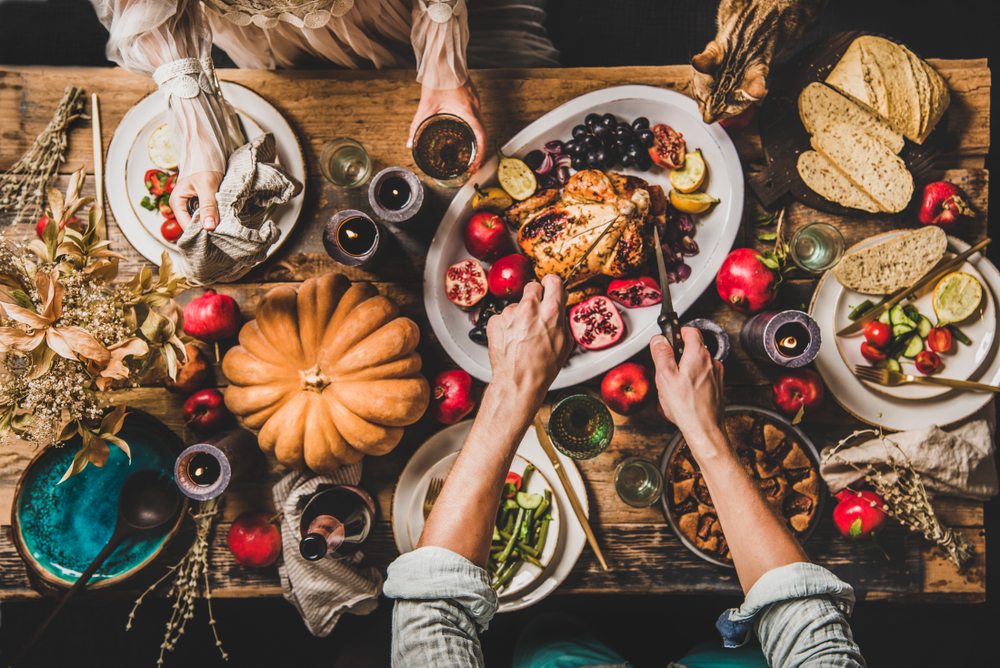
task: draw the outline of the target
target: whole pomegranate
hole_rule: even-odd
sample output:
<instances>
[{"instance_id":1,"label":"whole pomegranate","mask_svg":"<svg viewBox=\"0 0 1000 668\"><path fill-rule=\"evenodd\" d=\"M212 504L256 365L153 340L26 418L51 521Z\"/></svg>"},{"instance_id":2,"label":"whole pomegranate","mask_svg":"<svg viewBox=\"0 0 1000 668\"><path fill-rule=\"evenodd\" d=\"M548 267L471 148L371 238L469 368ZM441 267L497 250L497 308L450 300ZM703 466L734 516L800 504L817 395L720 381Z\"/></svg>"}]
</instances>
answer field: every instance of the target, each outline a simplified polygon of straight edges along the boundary
<instances>
[{"instance_id":1,"label":"whole pomegranate","mask_svg":"<svg viewBox=\"0 0 1000 668\"><path fill-rule=\"evenodd\" d=\"M490 268L487 276L489 291L498 298L515 301L520 299L526 285L535 279L535 275L532 262L528 257L520 254L511 254L498 259Z\"/></svg>"},{"instance_id":2,"label":"whole pomegranate","mask_svg":"<svg viewBox=\"0 0 1000 668\"><path fill-rule=\"evenodd\" d=\"M474 409L476 401L471 375L463 370L450 370L439 373L433 381L430 409L435 418L445 424L454 424L460 421Z\"/></svg>"},{"instance_id":3,"label":"whole pomegranate","mask_svg":"<svg viewBox=\"0 0 1000 668\"><path fill-rule=\"evenodd\" d=\"M633 415L644 409L655 398L653 373L646 367L635 363L627 362L613 368L607 373L602 381L601 388L602 399L609 409L621 415Z\"/></svg>"},{"instance_id":4,"label":"whole pomegranate","mask_svg":"<svg viewBox=\"0 0 1000 668\"><path fill-rule=\"evenodd\" d=\"M778 273L765 265L762 256L751 248L741 248L732 251L724 261L716 277L716 285L720 297L736 310L745 314L753 314L769 306L777 296L777 289L780 277Z\"/></svg>"},{"instance_id":5,"label":"whole pomegranate","mask_svg":"<svg viewBox=\"0 0 1000 668\"><path fill-rule=\"evenodd\" d=\"M184 330L186 334L202 341L210 343L216 343L216 357L218 358L218 341L235 336L238 332L242 320L238 304L234 299L226 295L217 294L214 290L208 289L199 297L191 301L183 310L184 324Z\"/></svg>"},{"instance_id":6,"label":"whole pomegranate","mask_svg":"<svg viewBox=\"0 0 1000 668\"><path fill-rule=\"evenodd\" d=\"M835 495L839 502L833 512L833 519L839 531L844 537L854 540L859 540L875 536L884 529L887 519L887 515L883 509L885 505L884 500L878 495L870 491L857 491L849 489L845 489Z\"/></svg>"},{"instance_id":7,"label":"whole pomegranate","mask_svg":"<svg viewBox=\"0 0 1000 668\"><path fill-rule=\"evenodd\" d=\"M959 220L961 216L975 216L967 202L967 196L961 188L949 182L940 181L924 186L921 196L921 206L918 217L921 223L928 225L936 225L946 230L952 228Z\"/></svg>"},{"instance_id":8,"label":"whole pomegranate","mask_svg":"<svg viewBox=\"0 0 1000 668\"><path fill-rule=\"evenodd\" d=\"M232 524L227 537L227 544L237 563L243 566L258 568L269 566L274 563L281 551L282 545L281 533L275 518L264 512L247 511L240 514Z\"/></svg>"}]
</instances>

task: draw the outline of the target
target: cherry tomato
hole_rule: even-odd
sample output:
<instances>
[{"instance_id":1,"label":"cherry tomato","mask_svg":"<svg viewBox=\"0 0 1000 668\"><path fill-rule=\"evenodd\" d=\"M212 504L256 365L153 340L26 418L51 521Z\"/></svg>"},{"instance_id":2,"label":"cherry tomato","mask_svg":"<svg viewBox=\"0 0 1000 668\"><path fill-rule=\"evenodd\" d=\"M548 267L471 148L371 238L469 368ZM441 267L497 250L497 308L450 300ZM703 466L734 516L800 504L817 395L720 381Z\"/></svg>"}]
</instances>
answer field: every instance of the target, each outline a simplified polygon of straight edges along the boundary
<instances>
[{"instance_id":1,"label":"cherry tomato","mask_svg":"<svg viewBox=\"0 0 1000 668\"><path fill-rule=\"evenodd\" d=\"M151 169L146 172L144 178L145 187L155 196L159 196L164 194L163 183L161 177L165 180L167 176L165 172L155 169Z\"/></svg>"},{"instance_id":2,"label":"cherry tomato","mask_svg":"<svg viewBox=\"0 0 1000 668\"><path fill-rule=\"evenodd\" d=\"M172 220L175 219L175 215L169 205L165 201L160 201L159 206L160 213L168 220Z\"/></svg>"},{"instance_id":3,"label":"cherry tomato","mask_svg":"<svg viewBox=\"0 0 1000 668\"><path fill-rule=\"evenodd\" d=\"M938 353L942 353L950 351L953 341L953 337L951 331L946 327L936 327L931 330L927 339L928 345L931 350Z\"/></svg>"},{"instance_id":4,"label":"cherry tomato","mask_svg":"<svg viewBox=\"0 0 1000 668\"><path fill-rule=\"evenodd\" d=\"M735 116L721 120L719 124L728 131L740 131L745 130L749 126L753 119L755 114L755 104L751 104L742 112Z\"/></svg>"},{"instance_id":5,"label":"cherry tomato","mask_svg":"<svg viewBox=\"0 0 1000 668\"><path fill-rule=\"evenodd\" d=\"M36 233L39 238L43 238L44 229L49 223L47 216L42 216L39 220L36 226ZM69 220L60 225L60 229L64 229L67 224L76 226L79 229L83 229L80 221L76 216L72 216Z\"/></svg>"},{"instance_id":6,"label":"cherry tomato","mask_svg":"<svg viewBox=\"0 0 1000 668\"><path fill-rule=\"evenodd\" d=\"M181 235L183 231L176 219L171 218L164 221L164 222L161 226L161 235L167 242L175 242Z\"/></svg>"},{"instance_id":7,"label":"cherry tomato","mask_svg":"<svg viewBox=\"0 0 1000 668\"><path fill-rule=\"evenodd\" d=\"M658 166L669 169L677 169L683 166L685 161L686 145L682 135L667 125L659 123L651 128L655 138L655 144L648 149L650 156Z\"/></svg>"},{"instance_id":8,"label":"cherry tomato","mask_svg":"<svg viewBox=\"0 0 1000 668\"><path fill-rule=\"evenodd\" d=\"M918 371L925 375L930 375L939 369L941 365L941 360L937 353L933 351L926 350L919 353L915 360L915 364Z\"/></svg>"},{"instance_id":9,"label":"cherry tomato","mask_svg":"<svg viewBox=\"0 0 1000 668\"><path fill-rule=\"evenodd\" d=\"M885 348L889 343L892 337L891 329L889 325L878 321L874 321L865 326L864 335L870 344L878 348Z\"/></svg>"},{"instance_id":10,"label":"cherry tomato","mask_svg":"<svg viewBox=\"0 0 1000 668\"><path fill-rule=\"evenodd\" d=\"M164 193L168 194L172 193L176 184L177 176L176 174L170 174L166 180L163 187Z\"/></svg>"},{"instance_id":11,"label":"cherry tomato","mask_svg":"<svg viewBox=\"0 0 1000 668\"><path fill-rule=\"evenodd\" d=\"M866 341L861 344L861 353L865 359L871 362L878 362L887 359L887 353Z\"/></svg>"},{"instance_id":12,"label":"cherry tomato","mask_svg":"<svg viewBox=\"0 0 1000 668\"><path fill-rule=\"evenodd\" d=\"M504 486L503 498L513 498L520 489L522 481L522 477L518 474L513 472L509 472L506 479Z\"/></svg>"}]
</instances>

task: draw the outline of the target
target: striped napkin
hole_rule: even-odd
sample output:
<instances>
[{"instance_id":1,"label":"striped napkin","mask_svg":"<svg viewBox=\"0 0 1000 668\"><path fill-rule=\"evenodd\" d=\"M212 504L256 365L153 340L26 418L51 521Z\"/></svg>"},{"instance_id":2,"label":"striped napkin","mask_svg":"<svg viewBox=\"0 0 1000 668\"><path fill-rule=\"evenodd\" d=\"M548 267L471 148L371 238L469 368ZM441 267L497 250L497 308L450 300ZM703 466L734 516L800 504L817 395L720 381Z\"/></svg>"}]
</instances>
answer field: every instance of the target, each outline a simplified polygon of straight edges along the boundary
<instances>
[{"instance_id":1,"label":"striped napkin","mask_svg":"<svg viewBox=\"0 0 1000 668\"><path fill-rule=\"evenodd\" d=\"M297 608L310 632L315 636L324 637L330 633L344 612L365 616L376 609L384 579L377 568L361 568L357 564L363 557L361 550L351 559L337 560L326 558L315 561L305 560L299 552L301 512L309 498L322 485L357 485L361 478L362 463L358 463L342 468L330 475L318 476L307 470L293 471L276 484L272 491L276 508L283 510L282 528L283 560L278 570L284 597Z\"/></svg>"}]
</instances>

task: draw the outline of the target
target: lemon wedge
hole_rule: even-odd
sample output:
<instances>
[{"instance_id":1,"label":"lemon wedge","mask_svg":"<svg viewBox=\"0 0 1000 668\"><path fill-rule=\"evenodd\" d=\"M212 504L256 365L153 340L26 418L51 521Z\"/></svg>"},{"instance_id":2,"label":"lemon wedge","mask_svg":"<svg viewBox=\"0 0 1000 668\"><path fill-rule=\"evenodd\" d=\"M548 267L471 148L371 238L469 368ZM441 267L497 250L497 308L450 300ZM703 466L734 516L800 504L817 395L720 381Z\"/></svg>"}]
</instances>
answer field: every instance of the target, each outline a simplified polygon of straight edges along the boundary
<instances>
[{"instance_id":1,"label":"lemon wedge","mask_svg":"<svg viewBox=\"0 0 1000 668\"><path fill-rule=\"evenodd\" d=\"M167 124L163 124L153 131L147 143L147 147L149 158L159 169L168 171L177 169L178 165L173 151L169 141L169 133Z\"/></svg>"},{"instance_id":2,"label":"lemon wedge","mask_svg":"<svg viewBox=\"0 0 1000 668\"><path fill-rule=\"evenodd\" d=\"M708 209L711 205L721 201L705 193L683 193L676 189L670 191L669 197L672 205L681 212L693 214L701 213Z\"/></svg>"},{"instance_id":3,"label":"lemon wedge","mask_svg":"<svg viewBox=\"0 0 1000 668\"><path fill-rule=\"evenodd\" d=\"M472 198L472 206L475 211L486 211L498 213L508 208L513 204L513 200L505 191L500 188L494 187L480 188L478 184L474 184L475 193Z\"/></svg>"},{"instance_id":4,"label":"lemon wedge","mask_svg":"<svg viewBox=\"0 0 1000 668\"><path fill-rule=\"evenodd\" d=\"M526 200L533 195L537 188L537 181L534 174L524 161L516 158L511 158L504 156L498 147L497 151L500 161L498 169L498 179L503 190L515 200L520 201Z\"/></svg>"},{"instance_id":5,"label":"lemon wedge","mask_svg":"<svg viewBox=\"0 0 1000 668\"><path fill-rule=\"evenodd\" d=\"M673 187L682 193L692 193L700 188L705 179L707 168L700 149L685 155L683 167L671 171L669 178Z\"/></svg>"},{"instance_id":6,"label":"lemon wedge","mask_svg":"<svg viewBox=\"0 0 1000 668\"><path fill-rule=\"evenodd\" d=\"M982 299L982 286L977 278L965 272L954 272L947 275L940 280L934 290L933 297L933 307L940 324L957 323L971 316L979 306Z\"/></svg>"}]
</instances>

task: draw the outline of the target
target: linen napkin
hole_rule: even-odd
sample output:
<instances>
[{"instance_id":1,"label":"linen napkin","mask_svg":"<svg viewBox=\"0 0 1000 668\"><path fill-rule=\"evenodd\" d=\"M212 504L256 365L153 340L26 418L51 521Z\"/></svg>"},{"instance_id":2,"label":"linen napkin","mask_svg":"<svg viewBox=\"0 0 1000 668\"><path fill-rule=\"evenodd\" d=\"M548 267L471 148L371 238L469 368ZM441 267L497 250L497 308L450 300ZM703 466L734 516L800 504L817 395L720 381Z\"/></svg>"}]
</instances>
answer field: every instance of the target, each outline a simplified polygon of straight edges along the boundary
<instances>
[{"instance_id":1,"label":"linen napkin","mask_svg":"<svg viewBox=\"0 0 1000 668\"><path fill-rule=\"evenodd\" d=\"M237 149L229 157L227 170L217 195L219 221L214 231L207 231L200 225L200 210L196 211L191 222L177 242L181 255L181 270L190 281L199 284L234 281L246 274L254 265L264 260L268 250L279 238L280 231L275 223L265 215L267 205L285 203L302 191L302 185L276 162L276 145L272 134L264 133Z\"/></svg>"},{"instance_id":2,"label":"linen napkin","mask_svg":"<svg viewBox=\"0 0 1000 668\"><path fill-rule=\"evenodd\" d=\"M930 492L984 501L997 494L1000 490L994 457L995 446L993 440L995 425L994 402L990 403L977 417L950 431L945 431L934 425L919 429L886 435L886 439L897 445L910 460L913 468L921 475L926 489ZM840 450L834 458L827 460L831 447L823 450L821 472L831 494L835 494L855 482L863 479L863 475L847 464L837 461L837 457L865 468L869 463L882 472L890 482L894 482L895 476L884 462L889 454L900 460L900 453L875 437L858 445Z\"/></svg>"},{"instance_id":3,"label":"linen napkin","mask_svg":"<svg viewBox=\"0 0 1000 668\"><path fill-rule=\"evenodd\" d=\"M365 616L376 609L383 582L382 574L375 568L362 568L356 565L362 559L362 551L357 552L352 559L336 560L325 558L315 561L305 560L299 552L301 511L309 497L322 485L357 485L361 476L361 462L342 468L330 475L318 476L306 470L291 472L275 485L272 491L276 507L284 512L281 529L283 560L278 569L284 598L297 608L310 632L315 636L324 637L330 633L344 612Z\"/></svg>"}]
</instances>

